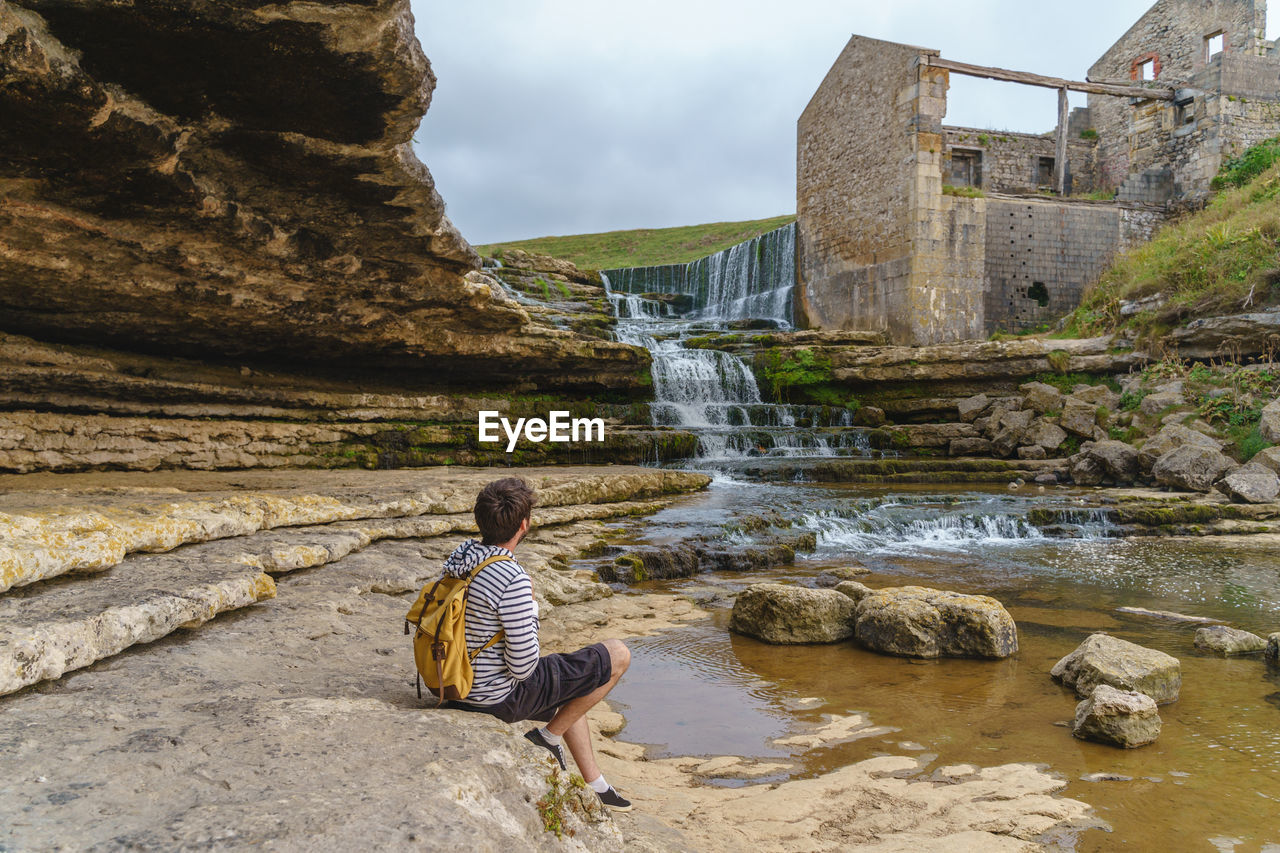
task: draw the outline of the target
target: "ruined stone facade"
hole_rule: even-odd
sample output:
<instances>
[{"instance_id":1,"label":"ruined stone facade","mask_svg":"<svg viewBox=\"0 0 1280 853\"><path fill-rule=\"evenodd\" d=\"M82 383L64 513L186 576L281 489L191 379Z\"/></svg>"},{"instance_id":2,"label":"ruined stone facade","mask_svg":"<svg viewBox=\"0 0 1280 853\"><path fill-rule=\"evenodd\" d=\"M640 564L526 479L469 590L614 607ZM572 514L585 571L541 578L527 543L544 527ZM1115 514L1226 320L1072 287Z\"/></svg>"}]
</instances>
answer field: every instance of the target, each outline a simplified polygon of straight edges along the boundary
<instances>
[{"instance_id":1,"label":"ruined stone facade","mask_svg":"<svg viewBox=\"0 0 1280 853\"><path fill-rule=\"evenodd\" d=\"M943 61L933 50L853 36L797 121L797 318L813 329L877 329L897 344L920 345L984 337L998 330L1018 332L1039 328L1070 311L1120 251L1147 240L1171 210L1204 201L1223 160L1266 138L1280 135L1280 56L1264 36L1265 0L1160 0L1090 70L1086 84ZM1088 108L1062 109L1058 131L1041 135L944 126L951 72L1018 81L1089 92ZM1056 160L1066 151L1061 175Z\"/></svg>"}]
</instances>

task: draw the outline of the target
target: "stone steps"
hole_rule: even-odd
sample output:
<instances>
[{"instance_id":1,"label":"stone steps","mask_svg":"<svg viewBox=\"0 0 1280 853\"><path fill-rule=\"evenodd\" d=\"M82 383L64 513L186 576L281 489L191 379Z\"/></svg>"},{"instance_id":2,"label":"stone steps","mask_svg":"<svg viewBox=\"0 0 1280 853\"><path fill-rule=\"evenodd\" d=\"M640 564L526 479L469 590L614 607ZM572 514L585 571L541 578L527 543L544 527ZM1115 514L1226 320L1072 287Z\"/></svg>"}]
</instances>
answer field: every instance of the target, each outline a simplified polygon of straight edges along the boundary
<instances>
[{"instance_id":1,"label":"stone steps","mask_svg":"<svg viewBox=\"0 0 1280 853\"><path fill-rule=\"evenodd\" d=\"M748 460L733 466L735 470L751 477L775 481L809 480L820 482L873 483L1005 483L1019 478L1029 483L1037 474L1054 470L1062 465L1062 459L1037 460L970 458L928 458L898 457L872 459L864 458Z\"/></svg>"}]
</instances>

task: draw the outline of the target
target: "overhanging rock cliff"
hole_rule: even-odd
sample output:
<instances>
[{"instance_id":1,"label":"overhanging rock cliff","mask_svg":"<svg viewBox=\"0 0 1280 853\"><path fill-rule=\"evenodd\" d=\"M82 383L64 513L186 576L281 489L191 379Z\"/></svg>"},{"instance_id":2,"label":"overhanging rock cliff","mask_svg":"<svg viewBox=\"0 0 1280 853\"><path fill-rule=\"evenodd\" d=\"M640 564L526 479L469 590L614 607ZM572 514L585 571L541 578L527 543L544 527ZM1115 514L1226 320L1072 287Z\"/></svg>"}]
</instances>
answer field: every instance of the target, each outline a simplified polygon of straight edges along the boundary
<instances>
[{"instance_id":1,"label":"overhanging rock cliff","mask_svg":"<svg viewBox=\"0 0 1280 853\"><path fill-rule=\"evenodd\" d=\"M510 387L573 390L637 390L649 359L643 350L539 325L480 269L477 255L450 223L427 168L412 153L411 140L436 81L416 39L408 0L337 3L230 4L205 0L0 0L0 330L48 341L97 345L169 356L340 372L397 370L406 387Z\"/></svg>"}]
</instances>

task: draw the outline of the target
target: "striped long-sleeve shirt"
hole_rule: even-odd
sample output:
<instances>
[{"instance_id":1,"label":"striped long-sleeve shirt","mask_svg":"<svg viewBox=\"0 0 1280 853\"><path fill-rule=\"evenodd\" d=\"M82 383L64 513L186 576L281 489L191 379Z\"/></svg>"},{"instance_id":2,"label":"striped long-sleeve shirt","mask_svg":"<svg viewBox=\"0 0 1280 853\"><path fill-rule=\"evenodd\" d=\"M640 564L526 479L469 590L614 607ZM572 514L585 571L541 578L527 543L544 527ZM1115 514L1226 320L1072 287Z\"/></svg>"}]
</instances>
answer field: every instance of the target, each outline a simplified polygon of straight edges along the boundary
<instances>
[{"instance_id":1,"label":"striped long-sleeve shirt","mask_svg":"<svg viewBox=\"0 0 1280 853\"><path fill-rule=\"evenodd\" d=\"M473 664L475 679L466 701L471 704L486 705L497 704L507 697L518 682L528 678L533 672L540 656L538 606L533 597L531 579L509 550L498 546L485 545L476 540L468 540L457 548L444 563L445 576L463 577L491 555L509 558L491 564L479 572L470 583L466 616L466 638L469 651L473 652L482 646L500 630L505 632L504 638L478 655Z\"/></svg>"}]
</instances>

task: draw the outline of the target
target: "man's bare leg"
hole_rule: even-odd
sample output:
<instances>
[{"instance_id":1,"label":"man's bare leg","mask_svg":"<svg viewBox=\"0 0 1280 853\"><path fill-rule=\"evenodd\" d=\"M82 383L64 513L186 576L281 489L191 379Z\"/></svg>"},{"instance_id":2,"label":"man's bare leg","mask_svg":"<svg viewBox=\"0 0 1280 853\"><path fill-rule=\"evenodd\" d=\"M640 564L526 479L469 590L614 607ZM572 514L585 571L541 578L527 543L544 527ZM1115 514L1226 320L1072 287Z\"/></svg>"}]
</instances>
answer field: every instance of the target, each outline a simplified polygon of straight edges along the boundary
<instances>
[{"instance_id":1,"label":"man's bare leg","mask_svg":"<svg viewBox=\"0 0 1280 853\"><path fill-rule=\"evenodd\" d=\"M603 641L610 655L611 673L609 681L587 695L574 699L562 706L545 728L551 734L564 737L565 743L573 757L584 779L589 781L598 778L601 774L591 745L589 728L585 716L588 710L599 702L612 690L629 666L630 652L621 641L611 639Z\"/></svg>"}]
</instances>

